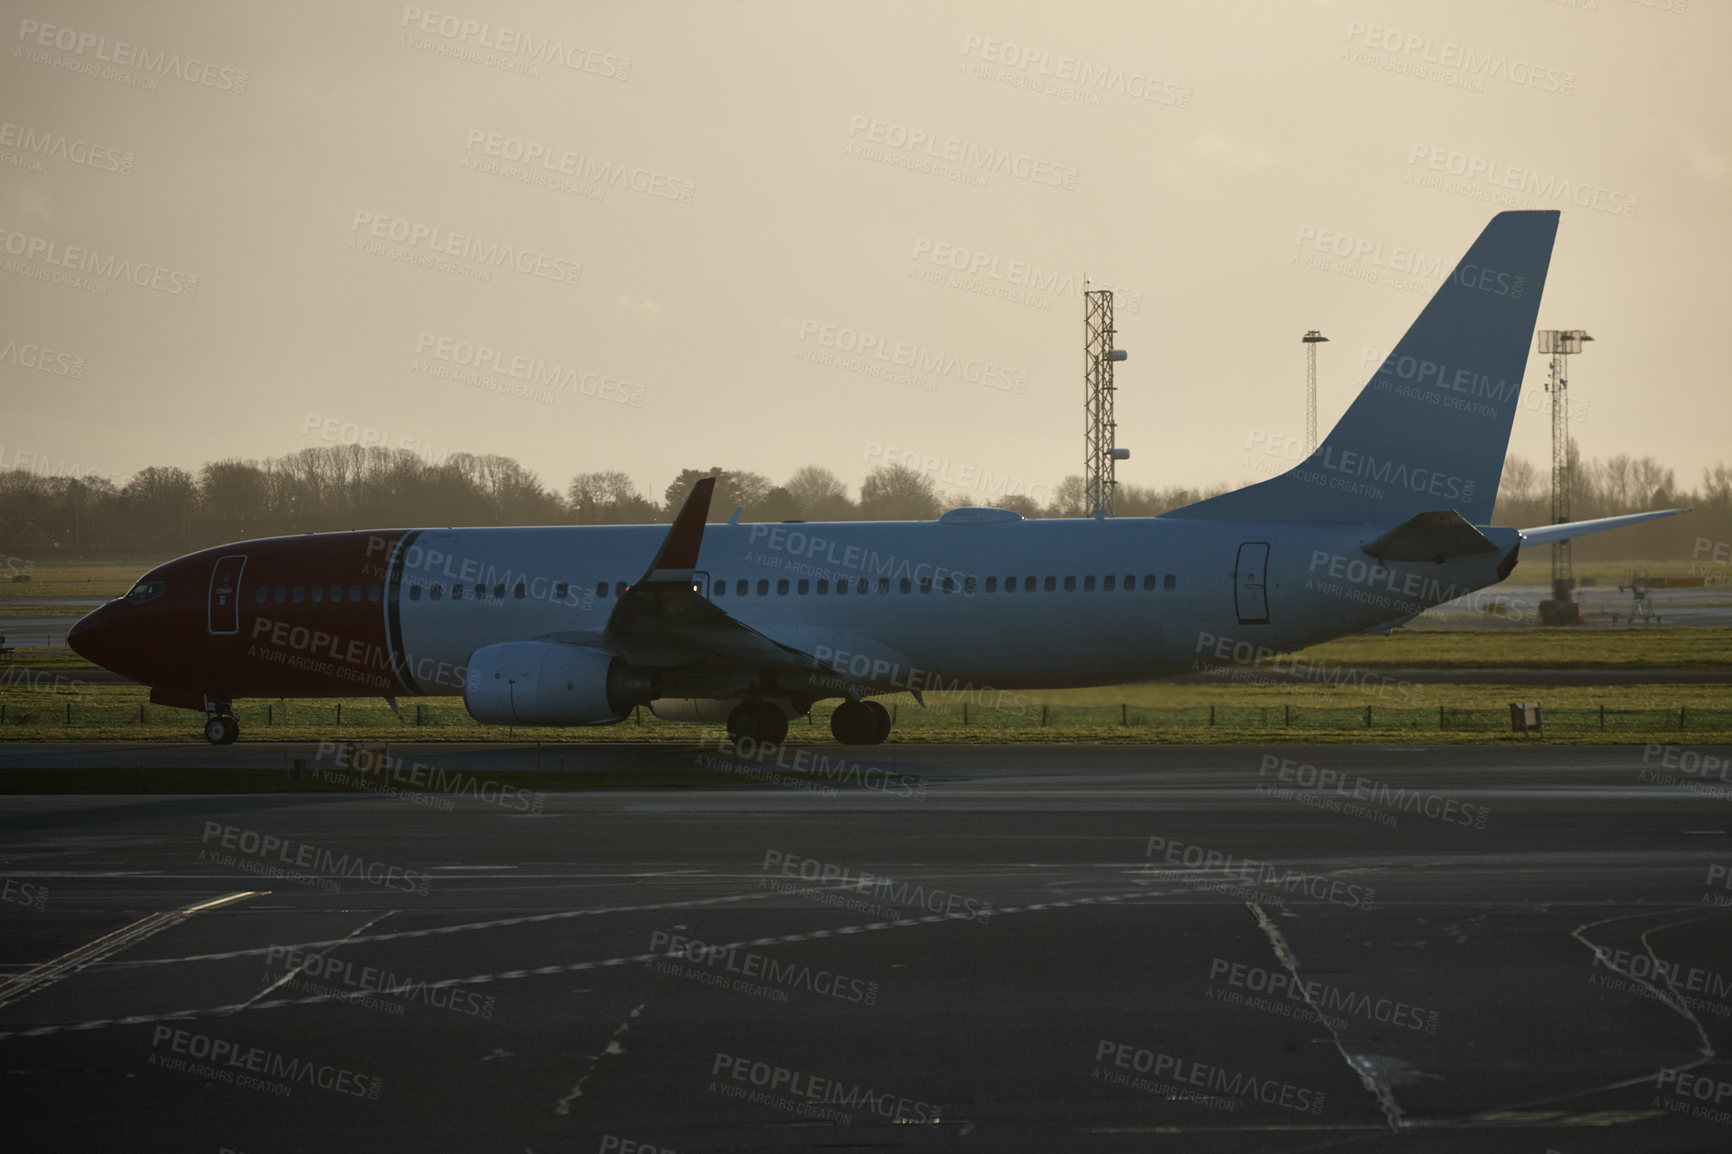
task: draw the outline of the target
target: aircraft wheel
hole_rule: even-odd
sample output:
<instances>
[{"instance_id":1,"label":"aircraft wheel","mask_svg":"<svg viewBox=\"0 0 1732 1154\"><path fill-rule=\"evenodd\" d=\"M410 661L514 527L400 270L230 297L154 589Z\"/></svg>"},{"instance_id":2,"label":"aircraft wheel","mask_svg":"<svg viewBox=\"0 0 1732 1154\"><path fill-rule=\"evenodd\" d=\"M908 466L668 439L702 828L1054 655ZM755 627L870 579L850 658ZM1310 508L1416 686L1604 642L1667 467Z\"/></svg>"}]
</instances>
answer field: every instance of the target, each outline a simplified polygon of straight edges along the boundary
<instances>
[{"instance_id":1,"label":"aircraft wheel","mask_svg":"<svg viewBox=\"0 0 1732 1154\"><path fill-rule=\"evenodd\" d=\"M780 744L785 740L788 727L787 718L780 708L770 702L756 701L742 703L731 712L727 724L729 735L735 739L748 738L761 743Z\"/></svg>"},{"instance_id":2,"label":"aircraft wheel","mask_svg":"<svg viewBox=\"0 0 1732 1154\"><path fill-rule=\"evenodd\" d=\"M219 715L208 718L204 730L205 740L214 745L231 745L238 739L239 733L238 719L228 715Z\"/></svg>"},{"instance_id":3,"label":"aircraft wheel","mask_svg":"<svg viewBox=\"0 0 1732 1154\"><path fill-rule=\"evenodd\" d=\"M831 719L832 734L838 742L848 745L871 744L882 739L877 736L879 728L877 718L867 703L845 700L836 706Z\"/></svg>"},{"instance_id":4,"label":"aircraft wheel","mask_svg":"<svg viewBox=\"0 0 1732 1154\"><path fill-rule=\"evenodd\" d=\"M883 742L888 736L892 727L892 721L890 711L876 700L867 700L863 703L873 716L875 722L874 735L870 742L874 744Z\"/></svg>"}]
</instances>

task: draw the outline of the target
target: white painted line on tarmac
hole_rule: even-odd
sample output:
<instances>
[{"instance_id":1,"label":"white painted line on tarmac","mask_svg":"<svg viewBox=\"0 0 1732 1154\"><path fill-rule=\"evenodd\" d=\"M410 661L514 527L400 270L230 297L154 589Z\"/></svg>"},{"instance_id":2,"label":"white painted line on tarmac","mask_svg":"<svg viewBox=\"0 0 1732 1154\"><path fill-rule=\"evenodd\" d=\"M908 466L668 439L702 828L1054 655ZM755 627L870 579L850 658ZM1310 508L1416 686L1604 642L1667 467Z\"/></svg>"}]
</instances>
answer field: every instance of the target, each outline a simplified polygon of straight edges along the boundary
<instances>
[{"instance_id":1,"label":"white painted line on tarmac","mask_svg":"<svg viewBox=\"0 0 1732 1154\"><path fill-rule=\"evenodd\" d=\"M268 891L240 891L150 915L0 984L0 1007L9 1005L76 973L157 933L185 921L197 914L270 893Z\"/></svg>"}]
</instances>

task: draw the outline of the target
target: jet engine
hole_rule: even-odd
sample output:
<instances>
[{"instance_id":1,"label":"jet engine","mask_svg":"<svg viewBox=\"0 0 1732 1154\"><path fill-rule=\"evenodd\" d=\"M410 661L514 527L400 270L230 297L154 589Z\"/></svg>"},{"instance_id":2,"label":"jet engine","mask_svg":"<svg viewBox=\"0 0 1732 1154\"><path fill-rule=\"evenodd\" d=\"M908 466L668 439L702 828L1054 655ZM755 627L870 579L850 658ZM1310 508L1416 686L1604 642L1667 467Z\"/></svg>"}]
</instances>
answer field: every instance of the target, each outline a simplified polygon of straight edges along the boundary
<instances>
[{"instance_id":1,"label":"jet engine","mask_svg":"<svg viewBox=\"0 0 1732 1154\"><path fill-rule=\"evenodd\" d=\"M623 718L634 707L658 696L655 674L630 667L621 656L596 648L547 641L520 641L489 645L476 650L468 662L464 694L465 706L476 720L486 724L517 725L580 726L611 724Z\"/></svg>"}]
</instances>

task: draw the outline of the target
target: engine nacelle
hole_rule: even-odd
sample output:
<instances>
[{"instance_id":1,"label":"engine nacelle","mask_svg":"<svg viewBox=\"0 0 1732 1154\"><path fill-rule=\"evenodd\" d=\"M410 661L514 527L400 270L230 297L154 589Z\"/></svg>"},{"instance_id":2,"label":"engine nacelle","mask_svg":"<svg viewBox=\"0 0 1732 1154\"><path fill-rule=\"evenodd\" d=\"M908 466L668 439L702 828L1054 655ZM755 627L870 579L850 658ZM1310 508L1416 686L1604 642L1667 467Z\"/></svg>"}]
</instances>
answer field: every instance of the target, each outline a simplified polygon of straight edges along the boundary
<instances>
[{"instance_id":1,"label":"engine nacelle","mask_svg":"<svg viewBox=\"0 0 1732 1154\"><path fill-rule=\"evenodd\" d=\"M656 696L653 674L631 669L619 655L591 647L544 641L521 641L489 645L476 650L469 659L464 694L465 706L476 720L485 724L516 725L583 726L611 724L623 718L635 706Z\"/></svg>"}]
</instances>

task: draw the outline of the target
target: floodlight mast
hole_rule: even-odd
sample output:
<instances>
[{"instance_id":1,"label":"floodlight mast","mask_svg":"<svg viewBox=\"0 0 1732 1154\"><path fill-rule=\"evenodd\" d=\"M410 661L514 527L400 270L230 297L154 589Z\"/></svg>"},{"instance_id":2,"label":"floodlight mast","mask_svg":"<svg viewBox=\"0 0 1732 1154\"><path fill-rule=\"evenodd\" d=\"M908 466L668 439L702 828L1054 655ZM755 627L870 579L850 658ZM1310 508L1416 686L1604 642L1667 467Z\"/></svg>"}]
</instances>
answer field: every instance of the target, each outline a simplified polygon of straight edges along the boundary
<instances>
[{"instance_id":1,"label":"floodlight mast","mask_svg":"<svg viewBox=\"0 0 1732 1154\"><path fill-rule=\"evenodd\" d=\"M1537 333L1538 351L1551 357L1546 388L1551 395L1552 417L1551 524L1562 524L1571 520L1572 463L1569 450L1567 357L1583 352L1583 344L1594 339L1583 330L1541 330ZM1582 620L1579 608L1573 600L1574 581L1571 540L1553 541L1551 573L1552 598L1540 605L1541 624L1578 624Z\"/></svg>"},{"instance_id":2,"label":"floodlight mast","mask_svg":"<svg viewBox=\"0 0 1732 1154\"><path fill-rule=\"evenodd\" d=\"M1307 363L1306 425L1306 450L1308 454L1314 451L1318 445L1317 420L1316 346L1329 340L1317 330L1310 330L1301 338L1306 347Z\"/></svg>"},{"instance_id":3,"label":"floodlight mast","mask_svg":"<svg viewBox=\"0 0 1732 1154\"><path fill-rule=\"evenodd\" d=\"M1090 516L1110 516L1116 483L1116 461L1129 459L1129 450L1116 447L1116 422L1114 414L1114 365L1128 358L1127 352L1114 348L1114 299L1112 290L1085 291L1085 458L1084 485L1085 513Z\"/></svg>"}]
</instances>

